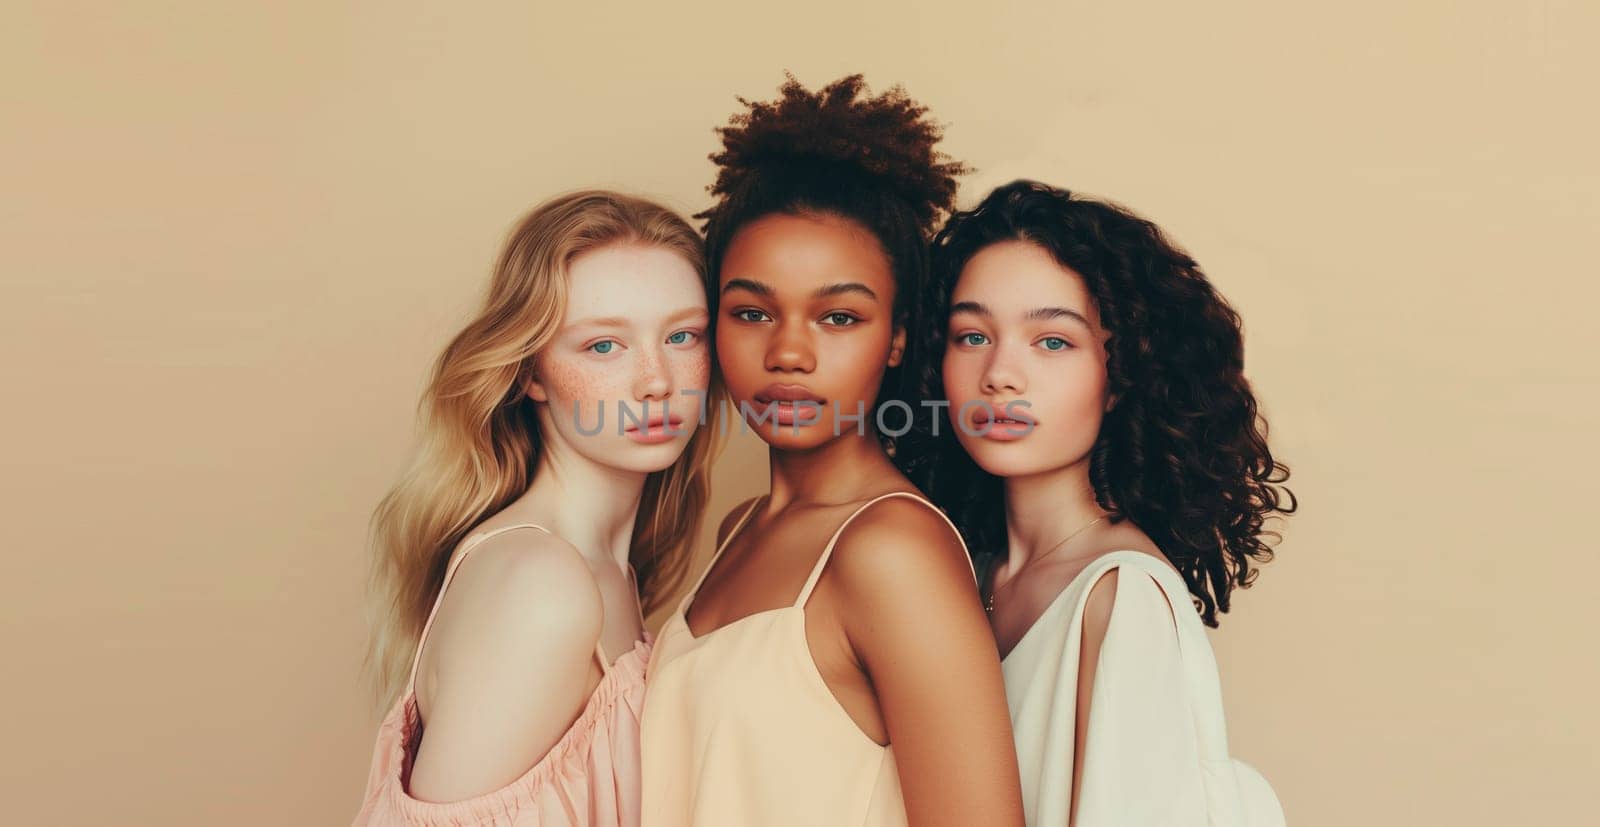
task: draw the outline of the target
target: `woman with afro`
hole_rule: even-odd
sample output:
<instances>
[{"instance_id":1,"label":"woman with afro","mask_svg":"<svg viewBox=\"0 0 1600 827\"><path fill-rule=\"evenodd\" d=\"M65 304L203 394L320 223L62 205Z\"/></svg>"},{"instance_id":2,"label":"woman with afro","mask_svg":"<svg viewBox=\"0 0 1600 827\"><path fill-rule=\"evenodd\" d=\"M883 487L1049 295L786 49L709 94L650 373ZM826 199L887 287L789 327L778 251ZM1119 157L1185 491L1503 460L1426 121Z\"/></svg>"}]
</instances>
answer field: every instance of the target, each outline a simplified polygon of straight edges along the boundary
<instances>
[{"instance_id":1,"label":"woman with afro","mask_svg":"<svg viewBox=\"0 0 1600 827\"><path fill-rule=\"evenodd\" d=\"M1020 791L1000 669L966 549L953 525L918 492L890 459L916 387L900 366L915 361L930 235L953 201L956 174L966 171L934 150L940 131L900 89L870 97L853 75L812 93L791 78L775 102L752 103L723 130L714 206L704 213L716 360L732 404L769 446L770 492L735 507L721 523L716 557L661 631L650 663L643 723L643 822L646 827L731 826L1021 825Z\"/></svg>"},{"instance_id":2,"label":"woman with afro","mask_svg":"<svg viewBox=\"0 0 1600 827\"><path fill-rule=\"evenodd\" d=\"M948 402L947 430L915 436L920 450L901 452L902 467L956 520L986 572L985 602L1002 659L1028 824L1094 826L1269 824L1282 815L1260 775L1227 757L1215 663L1201 624L1216 626L1234 588L1251 585L1258 563L1271 559L1263 521L1295 509L1285 467L1273 459L1244 368L1240 319L1191 259L1151 223L1119 207L1029 180L998 187L973 210L954 214L933 242L932 324L924 327L923 389Z\"/></svg>"}]
</instances>

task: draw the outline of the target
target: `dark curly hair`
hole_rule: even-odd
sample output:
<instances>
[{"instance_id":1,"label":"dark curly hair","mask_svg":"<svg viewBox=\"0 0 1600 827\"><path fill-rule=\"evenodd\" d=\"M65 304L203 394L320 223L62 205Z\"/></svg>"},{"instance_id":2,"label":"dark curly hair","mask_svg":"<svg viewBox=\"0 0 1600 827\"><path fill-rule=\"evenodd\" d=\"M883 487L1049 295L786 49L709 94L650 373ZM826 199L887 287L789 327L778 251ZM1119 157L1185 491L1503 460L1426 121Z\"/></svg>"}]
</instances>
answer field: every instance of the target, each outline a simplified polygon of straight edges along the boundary
<instances>
[{"instance_id":1,"label":"dark curly hair","mask_svg":"<svg viewBox=\"0 0 1600 827\"><path fill-rule=\"evenodd\" d=\"M1150 222L1122 208L1033 181L1019 180L993 190L974 210L954 214L933 241L929 323L916 332L923 337L918 373L924 398L945 399L941 369L952 292L967 261L988 245L1013 239L1036 244L1083 278L1106 331L1108 394L1114 400L1091 450L1089 472L1097 503L1116 521L1129 520L1145 532L1184 576L1204 623L1216 627L1218 612L1228 612L1233 587L1248 587L1273 554L1264 539L1279 536L1262 528L1267 516L1293 513L1298 502L1283 484L1290 473L1268 450L1265 424L1244 373L1241 319L1188 256ZM986 567L1007 552L1003 485L970 459L948 429L932 437L925 422L896 461L957 523L974 554Z\"/></svg>"},{"instance_id":2,"label":"dark curly hair","mask_svg":"<svg viewBox=\"0 0 1600 827\"><path fill-rule=\"evenodd\" d=\"M896 324L907 327L907 346L900 367L887 370L876 405L895 398L914 403L915 378L902 368L916 360L914 332L924 314L921 304L927 282L928 242L940 219L955 206L956 176L970 171L934 149L943 129L926 118L926 107L910 99L899 85L876 97L867 93L862 74L846 76L812 93L788 73L777 100L768 103L738 99L749 111L734 114L728 126L718 128L724 148L710 157L720 170L709 189L717 203L694 217L705 219L710 296L717 296L722 259L735 235L745 225L769 214L826 215L845 218L874 235L890 261L896 284L893 312ZM893 451L894 440L879 434L886 447Z\"/></svg>"}]
</instances>

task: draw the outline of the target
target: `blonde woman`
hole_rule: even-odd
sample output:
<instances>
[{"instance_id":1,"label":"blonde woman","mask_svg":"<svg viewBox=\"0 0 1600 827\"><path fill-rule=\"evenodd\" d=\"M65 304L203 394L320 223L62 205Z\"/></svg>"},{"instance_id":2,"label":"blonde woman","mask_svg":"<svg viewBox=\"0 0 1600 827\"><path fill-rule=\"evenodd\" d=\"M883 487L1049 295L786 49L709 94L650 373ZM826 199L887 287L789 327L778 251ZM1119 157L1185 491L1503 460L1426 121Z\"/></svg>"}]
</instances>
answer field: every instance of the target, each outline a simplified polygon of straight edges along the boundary
<instances>
[{"instance_id":1,"label":"blonde woman","mask_svg":"<svg viewBox=\"0 0 1600 827\"><path fill-rule=\"evenodd\" d=\"M496 267L484 307L442 353L423 401L425 421L416 460L373 517L374 583L383 600L371 655L393 706L381 726L358 824L633 825L639 823L638 726L650 640L642 617L679 585L707 500L712 428L711 363L704 337L708 322L701 238L679 216L656 204L613 193L586 190L536 207L512 233Z\"/></svg>"}]
</instances>

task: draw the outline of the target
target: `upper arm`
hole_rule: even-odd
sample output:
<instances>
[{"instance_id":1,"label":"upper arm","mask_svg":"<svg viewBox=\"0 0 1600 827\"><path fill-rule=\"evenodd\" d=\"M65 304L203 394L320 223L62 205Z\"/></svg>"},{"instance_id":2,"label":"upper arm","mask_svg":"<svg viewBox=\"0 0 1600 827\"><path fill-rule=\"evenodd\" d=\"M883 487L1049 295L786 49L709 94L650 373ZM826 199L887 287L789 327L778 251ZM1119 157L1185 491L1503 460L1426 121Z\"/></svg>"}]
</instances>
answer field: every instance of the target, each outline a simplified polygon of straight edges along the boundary
<instances>
[{"instance_id":1,"label":"upper arm","mask_svg":"<svg viewBox=\"0 0 1600 827\"><path fill-rule=\"evenodd\" d=\"M578 552L563 541L543 533L512 532L485 541L460 568L441 605L426 647L431 702L410 781L410 794L425 801L456 801L494 790L518 778L543 757L581 711L590 688L592 654L603 624L603 604L588 565Z\"/></svg>"},{"instance_id":2,"label":"upper arm","mask_svg":"<svg viewBox=\"0 0 1600 827\"><path fill-rule=\"evenodd\" d=\"M868 673L893 747L910 822L918 825L1023 824L1015 751L998 656L964 549L949 527L923 505L890 500L873 507L852 522L841 535L831 563L833 585L845 608L844 629Z\"/></svg>"},{"instance_id":3,"label":"upper arm","mask_svg":"<svg viewBox=\"0 0 1600 827\"><path fill-rule=\"evenodd\" d=\"M1109 626L1119 575L1118 570L1114 568L1102 575L1091 588L1086 600L1082 620L1077 683L1074 737L1074 763L1071 784L1071 797L1073 817L1069 823L1076 823L1075 815L1080 797L1085 759L1087 755L1086 746L1095 677L1106 632Z\"/></svg>"},{"instance_id":4,"label":"upper arm","mask_svg":"<svg viewBox=\"0 0 1600 827\"><path fill-rule=\"evenodd\" d=\"M1146 571L1112 568L1099 578L1087 595L1082 621L1077 677L1072 786L1072 824L1078 827L1188 823L1175 813L1191 812L1203 821L1199 755L1178 641L1174 609L1161 588Z\"/></svg>"}]
</instances>

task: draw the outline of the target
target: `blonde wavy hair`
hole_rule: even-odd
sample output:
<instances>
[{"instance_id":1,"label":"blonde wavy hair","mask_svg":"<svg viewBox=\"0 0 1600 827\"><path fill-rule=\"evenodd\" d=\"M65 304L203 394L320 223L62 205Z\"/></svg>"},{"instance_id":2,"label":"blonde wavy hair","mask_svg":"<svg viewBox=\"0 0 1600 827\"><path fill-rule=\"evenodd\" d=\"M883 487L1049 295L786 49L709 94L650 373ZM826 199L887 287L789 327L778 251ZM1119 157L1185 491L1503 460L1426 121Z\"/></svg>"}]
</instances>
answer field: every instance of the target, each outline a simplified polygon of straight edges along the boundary
<instances>
[{"instance_id":1,"label":"blonde wavy hair","mask_svg":"<svg viewBox=\"0 0 1600 827\"><path fill-rule=\"evenodd\" d=\"M370 526L372 639L366 665L381 699L390 703L400 692L428 615L438 595L451 554L468 531L527 491L540 454L541 442L534 405L523 393L536 354L551 340L561 323L568 296L568 265L578 254L615 243L652 244L681 254L705 280L704 245L698 233L673 211L637 197L588 189L558 197L537 206L513 229L500 254L482 311L445 347L419 404L420 433L408 469L375 509ZM709 466L720 445L716 436L723 389L714 369L705 405L708 414L675 464L647 477L629 549L645 613L655 610L681 586L709 497Z\"/></svg>"}]
</instances>

